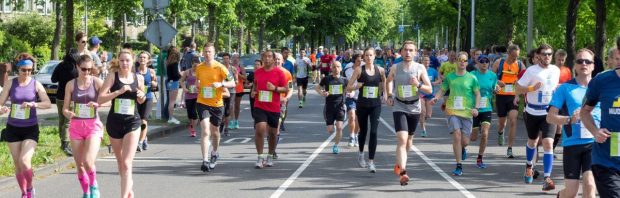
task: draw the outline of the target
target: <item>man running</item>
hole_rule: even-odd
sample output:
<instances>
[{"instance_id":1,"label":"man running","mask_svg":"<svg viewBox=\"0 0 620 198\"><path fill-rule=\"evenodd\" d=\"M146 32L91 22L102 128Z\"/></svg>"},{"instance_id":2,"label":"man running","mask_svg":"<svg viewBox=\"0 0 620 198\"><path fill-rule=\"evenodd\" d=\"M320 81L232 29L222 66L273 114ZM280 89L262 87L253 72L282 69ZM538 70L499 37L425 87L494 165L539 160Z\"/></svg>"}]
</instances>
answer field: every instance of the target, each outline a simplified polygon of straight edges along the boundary
<instances>
[{"instance_id":1,"label":"man running","mask_svg":"<svg viewBox=\"0 0 620 198\"><path fill-rule=\"evenodd\" d=\"M592 171L598 192L600 197L620 197L620 120L620 69L616 69L601 73L591 80L585 95L585 101L580 112L580 117L584 125L592 134L596 142L592 144ZM601 118L600 127L596 126L592 113L599 102L601 109Z\"/></svg>"},{"instance_id":2,"label":"man running","mask_svg":"<svg viewBox=\"0 0 620 198\"><path fill-rule=\"evenodd\" d=\"M557 66L550 64L553 56L553 49L548 44L543 44L536 50L539 57L539 64L528 67L523 75L517 82L517 93L525 93L527 100L527 106L525 110L524 119L528 135L528 139L526 147L526 167L524 177L525 183L529 184L533 182L533 159L536 152L536 145L539 139L541 134L544 153L543 158L544 176L543 191L547 191L555 189L555 185L550 176L551 176L553 161L553 152L552 147L555 134L555 125L546 122L547 110L553 94L558 84L560 72Z\"/></svg>"},{"instance_id":3,"label":"man running","mask_svg":"<svg viewBox=\"0 0 620 198\"><path fill-rule=\"evenodd\" d=\"M477 167L482 169L486 168L486 164L484 164L482 159L487 145L489 130L492 119L492 99L497 86L497 75L493 72L489 70L489 58L485 55L480 55L476 61L477 63L475 67L478 69L471 72L478 80L480 88L480 103L478 104L479 110L478 116L475 116L473 122L473 132L471 136L471 141L476 141L479 131L481 136L478 155L476 163Z\"/></svg>"},{"instance_id":4,"label":"man running","mask_svg":"<svg viewBox=\"0 0 620 198\"><path fill-rule=\"evenodd\" d=\"M417 92L432 93L432 86L428 77L425 67L422 65L413 61L413 59L417 54L417 48L413 41L405 41L400 52L403 58L403 62L394 65L387 77L387 92L388 96L387 105L392 106L395 130L397 136L396 159L394 173L399 176L401 186L408 185L409 178L406 167L407 163L407 153L409 145L409 139L412 138L419 122L421 110L420 98ZM392 95L393 91L397 94Z\"/></svg>"},{"instance_id":5,"label":"man running","mask_svg":"<svg viewBox=\"0 0 620 198\"><path fill-rule=\"evenodd\" d=\"M319 63L321 78L322 78L329 75L330 73L331 64L333 64L334 59L335 61L335 56L329 54L329 49L325 48L324 50L323 48L323 53L320 58L320 65Z\"/></svg>"},{"instance_id":6,"label":"man running","mask_svg":"<svg viewBox=\"0 0 620 198\"><path fill-rule=\"evenodd\" d=\"M515 97L515 84L518 79L518 74L526 69L522 62L518 60L520 50L518 45L510 45L508 48L508 52L507 57L496 60L493 66L493 72L497 73L498 85L501 87L496 96L496 102L497 114L499 118L498 129L498 144L502 147L505 143L505 138L504 131L507 121L509 121L509 132L507 154L506 154L508 158L514 158L512 148L516 134L518 110L518 103L519 97Z\"/></svg>"},{"instance_id":7,"label":"man running","mask_svg":"<svg viewBox=\"0 0 620 198\"><path fill-rule=\"evenodd\" d=\"M231 63L230 59L231 55L227 53L222 54L223 63L226 68L228 72L228 79L231 79L234 83L229 84L225 84L224 87L228 89L230 96L224 96L223 100L224 104L224 115L223 120L219 128L219 132L224 134L224 136L229 136L229 128L232 128L229 122L232 112L234 112L234 104L236 93L236 89L235 89L238 78L238 69L234 66L229 63Z\"/></svg>"},{"instance_id":8,"label":"man running","mask_svg":"<svg viewBox=\"0 0 620 198\"><path fill-rule=\"evenodd\" d=\"M594 140L591 132L587 130L580 120L580 111L582 106L582 102L586 93L588 84L591 80L591 75L594 68L593 61L594 53L586 49L582 49L577 54L574 67L577 74L575 78L561 85L553 95L548 114L546 119L549 123L561 126L566 124L565 131L562 136L563 158L563 163L565 183L565 188L557 193L559 198L577 197L579 189L579 181L581 173L583 173L583 197L596 197L596 190L591 169L592 149L592 144ZM596 105L593 114L596 125L600 126L600 106ZM560 109L565 109L568 115L559 115Z\"/></svg>"},{"instance_id":9,"label":"man running","mask_svg":"<svg viewBox=\"0 0 620 198\"><path fill-rule=\"evenodd\" d=\"M446 104L446 113L448 116L448 128L453 137L453 150L456 161L456 168L452 173L456 176L462 175L462 166L461 161L466 159L467 153L465 148L469 142L469 137L472 131L472 118L478 116L478 109L477 104L480 104L480 89L478 81L475 76L466 71L468 56L466 52L461 52L458 56L456 72L453 72L446 75L440 91L430 103L435 104L438 100L442 98L445 92L450 91Z\"/></svg>"},{"instance_id":10,"label":"man running","mask_svg":"<svg viewBox=\"0 0 620 198\"><path fill-rule=\"evenodd\" d=\"M215 50L213 43L209 43L204 48L203 55L206 61L196 66L196 79L200 94L197 101L197 107L199 118L201 134L201 143L202 161L201 171L208 172L216 166L219 155L218 151L220 139L220 135L219 126L223 123L222 120L224 113L224 107L223 94L225 87L234 87L235 83L225 66L214 60ZM209 154L209 143L212 147L212 152Z\"/></svg>"},{"instance_id":11,"label":"man running","mask_svg":"<svg viewBox=\"0 0 620 198\"><path fill-rule=\"evenodd\" d=\"M290 72L288 72L288 70L283 67L284 59L283 55L279 53L276 53L276 58L275 63L276 61L276 67L282 70L285 76L287 84L288 90L288 92L280 94L280 104L281 106L280 111L279 126L277 132L276 146L275 144L276 150L280 139L280 133L281 131L285 131L284 126L284 122L286 118L288 110L288 102L292 96L293 92L293 85L292 76ZM278 159L277 151L273 153L273 159Z\"/></svg>"},{"instance_id":12,"label":"man running","mask_svg":"<svg viewBox=\"0 0 620 198\"><path fill-rule=\"evenodd\" d=\"M346 100L345 98L345 103L347 110L348 125L350 130L350 136L348 146L353 147L359 146L358 138L357 134L359 133L359 126L357 122L356 110L356 106L357 100L359 93L356 89L352 91L347 93ZM356 69L360 68L363 63L362 56L363 58L363 51L354 51L352 58L353 62L346 65L343 72L347 80L351 80L352 75ZM354 82L354 86L357 86L356 82Z\"/></svg>"},{"instance_id":13,"label":"man running","mask_svg":"<svg viewBox=\"0 0 620 198\"><path fill-rule=\"evenodd\" d=\"M344 101L345 87L348 83L347 79L343 77L340 73L342 67L340 62L335 61L331 69L331 75L322 78L318 86L314 87L317 93L325 98L325 103L323 111L324 118L327 126L327 132L331 135L334 131L334 125L335 123L336 133L334 140L334 144L332 147L332 154L339 154L339 145L341 137L342 137L343 123L345 116L345 106Z\"/></svg>"},{"instance_id":14,"label":"man running","mask_svg":"<svg viewBox=\"0 0 620 198\"><path fill-rule=\"evenodd\" d=\"M311 63L310 59L306 57L306 53L305 49L300 49L299 57L296 60L294 65L295 67L296 80L298 89L298 94L297 94L299 102L299 108L303 108L303 107L306 97L308 82L308 74L311 70Z\"/></svg>"},{"instance_id":15,"label":"man running","mask_svg":"<svg viewBox=\"0 0 620 198\"><path fill-rule=\"evenodd\" d=\"M258 157L255 167L259 169L265 166L270 167L274 165L273 160L273 155L275 152L276 141L278 130L281 106L281 99L280 94L289 92L285 75L283 69L280 69L275 66L276 54L268 49L261 56L263 63L263 67L258 69L254 73L254 86L252 87L251 94L255 99L253 113L255 125L255 144ZM267 134L269 150L267 156L263 156L264 139Z\"/></svg>"}]
</instances>

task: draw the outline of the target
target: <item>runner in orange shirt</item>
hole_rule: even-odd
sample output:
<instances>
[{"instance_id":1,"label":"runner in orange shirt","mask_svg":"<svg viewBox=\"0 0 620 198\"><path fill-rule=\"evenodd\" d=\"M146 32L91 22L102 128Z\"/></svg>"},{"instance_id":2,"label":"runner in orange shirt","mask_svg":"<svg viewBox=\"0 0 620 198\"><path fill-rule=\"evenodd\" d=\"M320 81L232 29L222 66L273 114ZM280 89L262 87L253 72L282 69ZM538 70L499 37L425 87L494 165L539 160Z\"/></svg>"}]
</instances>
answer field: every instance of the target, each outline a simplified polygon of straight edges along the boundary
<instances>
[{"instance_id":1,"label":"runner in orange shirt","mask_svg":"<svg viewBox=\"0 0 620 198\"><path fill-rule=\"evenodd\" d=\"M288 109L288 102L291 97L292 97L293 91L293 81L292 75L287 69L282 66L284 62L284 59L281 53L276 53L276 60L275 60L277 68L283 71L287 85L289 91L280 93L280 111L279 126L277 132L276 147L277 149L277 144L279 143L280 131L285 131L284 127L284 123ZM274 159L278 159L278 157L277 152L274 152L273 157Z\"/></svg>"}]
</instances>

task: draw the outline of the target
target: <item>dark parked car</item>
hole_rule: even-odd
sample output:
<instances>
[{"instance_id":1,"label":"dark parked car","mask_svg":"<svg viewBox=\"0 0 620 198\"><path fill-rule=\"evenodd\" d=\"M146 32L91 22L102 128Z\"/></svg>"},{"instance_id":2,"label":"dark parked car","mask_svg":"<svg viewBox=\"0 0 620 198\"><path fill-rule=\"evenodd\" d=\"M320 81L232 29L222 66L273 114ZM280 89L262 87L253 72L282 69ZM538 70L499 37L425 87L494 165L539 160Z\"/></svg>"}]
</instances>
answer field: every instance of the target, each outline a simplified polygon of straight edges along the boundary
<instances>
[{"instance_id":1,"label":"dark parked car","mask_svg":"<svg viewBox=\"0 0 620 198\"><path fill-rule=\"evenodd\" d=\"M254 70L254 64L255 60L260 59L261 59L260 54L252 54L248 55L245 55L241 57L240 58L240 63L242 67L244 67L246 74L246 76L249 76L251 73L253 76ZM244 93L249 93L250 91L249 87L245 87L247 88L244 88Z\"/></svg>"},{"instance_id":2,"label":"dark parked car","mask_svg":"<svg viewBox=\"0 0 620 198\"><path fill-rule=\"evenodd\" d=\"M56 67L61 61L59 60L52 60L48 62L34 75L35 79L42 84L45 89L48 96L49 96L50 100L55 101L56 97L56 92L58 87L58 83L52 83L51 78L52 74Z\"/></svg>"}]
</instances>

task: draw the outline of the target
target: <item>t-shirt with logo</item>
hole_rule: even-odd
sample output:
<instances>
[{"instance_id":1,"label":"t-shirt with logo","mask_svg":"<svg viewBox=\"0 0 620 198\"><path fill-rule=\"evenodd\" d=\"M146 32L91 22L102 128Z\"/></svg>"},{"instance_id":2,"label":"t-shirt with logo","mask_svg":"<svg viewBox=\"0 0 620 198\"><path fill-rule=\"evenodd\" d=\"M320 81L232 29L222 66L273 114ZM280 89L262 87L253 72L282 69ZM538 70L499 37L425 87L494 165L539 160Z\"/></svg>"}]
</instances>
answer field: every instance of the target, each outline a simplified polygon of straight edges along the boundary
<instances>
[{"instance_id":1,"label":"t-shirt with logo","mask_svg":"<svg viewBox=\"0 0 620 198\"><path fill-rule=\"evenodd\" d=\"M550 106L556 107L558 109L564 109L568 111L568 116L572 117L575 110L580 109L588 87L583 87L574 79L559 86L554 93ZM594 140L592 134L580 122L563 127L562 140L562 146L569 146L587 144L592 143ZM600 105L597 105L592 112L596 126L600 125L600 116L601 112Z\"/></svg>"},{"instance_id":2,"label":"t-shirt with logo","mask_svg":"<svg viewBox=\"0 0 620 198\"><path fill-rule=\"evenodd\" d=\"M326 105L325 103L326 108L337 108L339 109L344 107L344 95L347 92L345 91L348 81L347 79L339 75L338 77L334 77L331 75L325 77L321 80L319 84L325 91L329 92L329 94L326 98Z\"/></svg>"},{"instance_id":3,"label":"t-shirt with logo","mask_svg":"<svg viewBox=\"0 0 620 198\"><path fill-rule=\"evenodd\" d=\"M255 100L254 107L270 112L279 113L280 111L280 98L277 92L267 90L267 82L271 83L276 87L283 87L287 86L287 83L285 73L285 69L279 67L275 67L268 71L263 68L258 69L254 73L254 87L257 94L254 99Z\"/></svg>"},{"instance_id":4,"label":"t-shirt with logo","mask_svg":"<svg viewBox=\"0 0 620 198\"><path fill-rule=\"evenodd\" d=\"M301 57L303 58L297 58L295 62L296 72L296 78L304 78L308 77L308 68L311 64L311 60L310 59L306 57Z\"/></svg>"},{"instance_id":5,"label":"t-shirt with logo","mask_svg":"<svg viewBox=\"0 0 620 198\"><path fill-rule=\"evenodd\" d=\"M493 72L489 70L488 70L484 73L480 72L480 70L476 70L471 72L477 79L480 87L480 94L481 96L479 108L478 112L491 112L492 110L492 99L495 88L497 84L497 75Z\"/></svg>"},{"instance_id":6,"label":"t-shirt with logo","mask_svg":"<svg viewBox=\"0 0 620 198\"><path fill-rule=\"evenodd\" d=\"M593 143L592 152L592 164L615 169L616 171L620 171L620 141L618 140L620 135L620 78L614 70L611 70L606 72L600 73L590 81L586 94L586 102L590 107L599 102L600 102L601 116L600 128L604 128L611 132L611 137L603 143Z\"/></svg>"},{"instance_id":7,"label":"t-shirt with logo","mask_svg":"<svg viewBox=\"0 0 620 198\"><path fill-rule=\"evenodd\" d=\"M544 107L549 105L551 101L552 95L554 91L557 87L559 81L560 71L558 67L554 65L548 65L545 69L538 65L534 65L529 67L528 67L523 75L517 82L521 86L526 87L533 86L539 82L542 82L542 86L537 90L532 91L526 93L527 102L528 104L525 110L529 114L538 116L547 115L547 111Z\"/></svg>"},{"instance_id":8,"label":"t-shirt with logo","mask_svg":"<svg viewBox=\"0 0 620 198\"><path fill-rule=\"evenodd\" d=\"M453 72L447 75L442 85L441 89L445 92L450 90L450 94L446 102L446 112L448 115L457 116L465 118L472 118L471 110L476 107L475 102L476 98L475 95L475 91L479 91L480 89L478 81L475 76L470 73L465 73L464 75L460 76Z\"/></svg>"},{"instance_id":9,"label":"t-shirt with logo","mask_svg":"<svg viewBox=\"0 0 620 198\"><path fill-rule=\"evenodd\" d=\"M224 87L215 88L213 85L216 82L222 82L225 80L229 81L233 79L231 79L228 71L224 65L214 60L209 65L205 62L199 64L196 68L196 74L197 85L199 90L199 94L197 102L201 104L213 107L219 107L223 106L222 94Z\"/></svg>"}]
</instances>

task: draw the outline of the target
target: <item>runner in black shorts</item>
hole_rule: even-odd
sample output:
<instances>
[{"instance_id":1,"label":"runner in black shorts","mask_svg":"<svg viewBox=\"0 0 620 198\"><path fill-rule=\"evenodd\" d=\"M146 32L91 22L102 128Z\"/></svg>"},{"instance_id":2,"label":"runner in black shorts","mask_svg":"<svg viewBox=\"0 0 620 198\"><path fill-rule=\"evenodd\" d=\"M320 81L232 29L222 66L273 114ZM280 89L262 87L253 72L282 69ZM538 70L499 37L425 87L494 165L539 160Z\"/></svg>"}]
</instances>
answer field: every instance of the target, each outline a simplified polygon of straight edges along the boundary
<instances>
[{"instance_id":1,"label":"runner in black shorts","mask_svg":"<svg viewBox=\"0 0 620 198\"><path fill-rule=\"evenodd\" d=\"M294 64L296 81L297 83L298 92L299 108L303 108L303 105L305 101L307 90L309 74L310 70L311 72L312 65L311 67L312 64L310 59L306 57L306 53L305 49L300 49L300 53Z\"/></svg>"},{"instance_id":2,"label":"runner in black shorts","mask_svg":"<svg viewBox=\"0 0 620 198\"><path fill-rule=\"evenodd\" d=\"M340 62L336 61L331 65L331 75L322 78L318 86L314 87L317 93L326 98L323 112L327 127L327 132L331 135L334 131L334 125L335 123L336 132L334 140L334 144L332 147L332 154L339 154L339 147L338 145L342 136L343 124L345 116L345 106L344 101L345 95L345 87L348 83L348 80L340 75L342 67Z\"/></svg>"}]
</instances>

